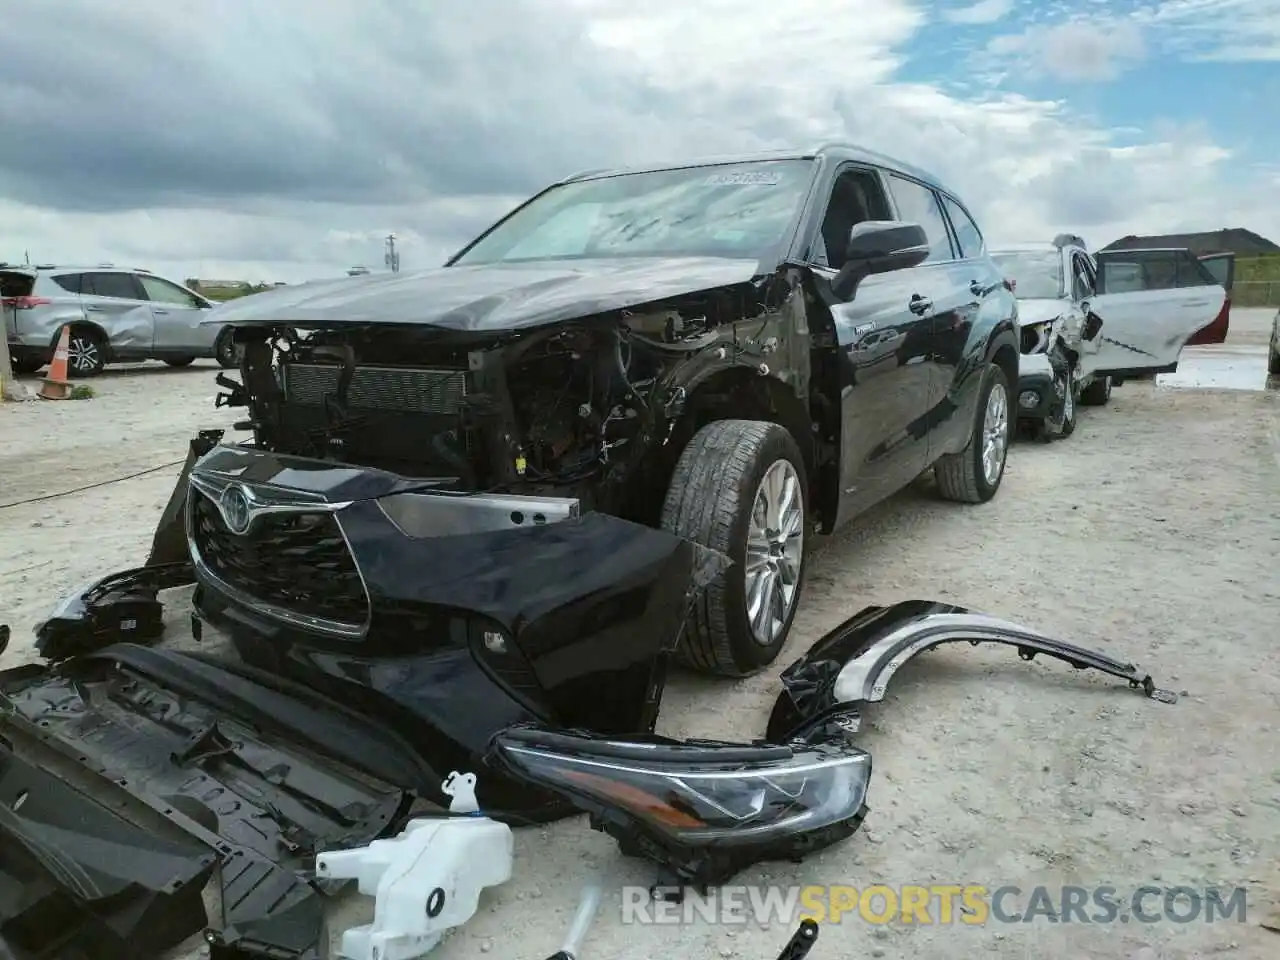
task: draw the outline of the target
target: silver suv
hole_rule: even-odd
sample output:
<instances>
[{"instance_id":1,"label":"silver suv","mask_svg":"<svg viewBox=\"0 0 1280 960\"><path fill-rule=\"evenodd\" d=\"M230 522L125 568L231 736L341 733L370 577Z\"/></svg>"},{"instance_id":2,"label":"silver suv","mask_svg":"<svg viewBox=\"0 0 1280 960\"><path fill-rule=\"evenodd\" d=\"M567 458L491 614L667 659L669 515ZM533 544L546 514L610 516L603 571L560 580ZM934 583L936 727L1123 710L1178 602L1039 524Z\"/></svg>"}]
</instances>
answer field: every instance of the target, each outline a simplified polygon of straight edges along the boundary
<instances>
[{"instance_id":1,"label":"silver suv","mask_svg":"<svg viewBox=\"0 0 1280 960\"><path fill-rule=\"evenodd\" d=\"M69 325L68 371L72 377L94 376L109 362L129 362L156 359L176 367L189 365L197 358L216 358L225 368L237 364L229 331L217 324L200 325L216 303L181 285L141 269L119 269L108 266L89 267L19 266L0 264L0 298L11 359L16 373L33 373L49 362L63 327Z\"/></svg>"}]
</instances>

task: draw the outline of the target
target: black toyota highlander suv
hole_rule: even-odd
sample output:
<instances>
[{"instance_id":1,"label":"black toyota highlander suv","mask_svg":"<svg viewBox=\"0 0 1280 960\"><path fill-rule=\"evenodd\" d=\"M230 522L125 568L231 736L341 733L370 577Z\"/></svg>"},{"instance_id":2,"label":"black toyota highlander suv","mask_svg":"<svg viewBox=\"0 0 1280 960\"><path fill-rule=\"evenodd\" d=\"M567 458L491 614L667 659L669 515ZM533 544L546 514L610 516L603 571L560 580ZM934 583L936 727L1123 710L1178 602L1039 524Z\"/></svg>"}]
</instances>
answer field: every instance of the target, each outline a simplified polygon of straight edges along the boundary
<instances>
[{"instance_id":1,"label":"black toyota highlander suv","mask_svg":"<svg viewBox=\"0 0 1280 960\"><path fill-rule=\"evenodd\" d=\"M675 652L704 671L742 677L773 662L783 647L802 593L810 535L831 532L931 469L941 497L983 503L1000 488L1011 430L1010 391L1018 376L1017 306L972 217L957 196L921 170L849 145L821 149L579 174L548 187L488 228L439 269L329 280L268 291L222 307L218 322L232 325L243 363L228 402L248 407L252 443L216 446L191 472L187 523L202 618L241 636L271 637L272 657L382 688L430 681L407 670L370 680L362 650L417 652L450 636L493 661L510 689L545 690L574 675L584 659L625 661L619 618L654 625L672 612L651 585L664 574L640 532L700 545L733 562L700 597ZM607 654L580 641L610 633Z\"/></svg>"}]
</instances>

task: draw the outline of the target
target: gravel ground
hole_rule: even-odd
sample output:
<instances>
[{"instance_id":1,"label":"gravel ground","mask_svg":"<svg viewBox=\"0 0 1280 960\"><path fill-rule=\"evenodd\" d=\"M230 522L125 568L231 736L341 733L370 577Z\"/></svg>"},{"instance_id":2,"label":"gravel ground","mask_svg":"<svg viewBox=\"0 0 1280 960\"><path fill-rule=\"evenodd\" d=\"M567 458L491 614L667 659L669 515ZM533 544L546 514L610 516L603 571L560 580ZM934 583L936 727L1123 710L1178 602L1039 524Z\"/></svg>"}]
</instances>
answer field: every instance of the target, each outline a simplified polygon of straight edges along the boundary
<instances>
[{"instance_id":1,"label":"gravel ground","mask_svg":"<svg viewBox=\"0 0 1280 960\"><path fill-rule=\"evenodd\" d=\"M863 743L875 756L870 815L858 836L799 865L775 864L743 873L743 884L869 884L1111 885L1124 894L1142 886L1247 886L1250 914L1245 924L953 924L872 926L855 918L825 929L810 959L995 957L1276 957L1280 936L1260 926L1280 885L1280 655L1274 642L1280 617L1280 396L1274 392L1177 390L1146 383L1125 384L1105 409L1085 409L1075 436L1059 444L1015 446L999 497L981 508L939 502L924 479L817 549L792 639L774 671L736 683L678 675L668 689L659 728L666 734L745 738L763 733L779 670L830 628L868 604L932 597L1015 619L1138 662L1183 696L1175 706L1146 700L1107 678L1050 661L1022 663L1006 648L948 647L908 664L864 725ZM150 367L110 372L94 383L99 397L84 403L6 405L0 409L0 504L104 480L179 459L194 428L230 424L230 413L211 410L212 367L176 371ZM178 468L45 502L0 509L0 620L15 628L5 667L32 659L29 630L60 592L109 570L140 563ZM575 820L517 832L515 878L484 896L479 914L437 951L442 960L470 957L537 958L558 948L587 870L605 866L619 883L650 883L650 870L619 858L611 841ZM791 933L790 924L688 925L639 931L623 926L617 889L607 895L583 955L602 958L715 957L772 960ZM1232 345L1263 344L1270 312L1235 311ZM335 909L335 927L362 921L369 909L359 901Z\"/></svg>"}]
</instances>

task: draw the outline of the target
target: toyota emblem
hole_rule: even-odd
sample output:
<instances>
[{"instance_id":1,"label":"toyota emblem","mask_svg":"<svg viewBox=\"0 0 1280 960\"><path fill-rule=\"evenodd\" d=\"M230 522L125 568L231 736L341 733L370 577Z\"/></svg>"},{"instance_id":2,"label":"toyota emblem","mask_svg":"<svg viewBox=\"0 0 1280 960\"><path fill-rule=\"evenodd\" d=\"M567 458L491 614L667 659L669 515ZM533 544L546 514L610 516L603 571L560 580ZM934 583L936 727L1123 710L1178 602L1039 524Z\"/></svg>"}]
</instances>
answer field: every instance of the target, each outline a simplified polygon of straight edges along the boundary
<instances>
[{"instance_id":1,"label":"toyota emblem","mask_svg":"<svg viewBox=\"0 0 1280 960\"><path fill-rule=\"evenodd\" d=\"M219 507L223 520L230 532L237 535L243 535L249 531L253 518L249 493L243 486L237 484L226 487L219 498Z\"/></svg>"}]
</instances>

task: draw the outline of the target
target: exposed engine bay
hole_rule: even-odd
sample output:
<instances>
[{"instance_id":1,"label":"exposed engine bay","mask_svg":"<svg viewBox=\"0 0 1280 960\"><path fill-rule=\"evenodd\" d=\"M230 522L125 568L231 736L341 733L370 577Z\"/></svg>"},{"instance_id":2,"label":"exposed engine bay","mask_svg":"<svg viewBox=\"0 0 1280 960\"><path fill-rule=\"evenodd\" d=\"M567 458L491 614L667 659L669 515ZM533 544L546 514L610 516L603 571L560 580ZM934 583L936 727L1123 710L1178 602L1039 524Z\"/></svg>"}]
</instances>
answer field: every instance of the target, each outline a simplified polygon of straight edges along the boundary
<instances>
[{"instance_id":1,"label":"exposed engine bay","mask_svg":"<svg viewBox=\"0 0 1280 960\"><path fill-rule=\"evenodd\" d=\"M756 318L765 310L755 290L722 289L681 299L676 305L574 321L534 330L484 334L410 326L392 329L351 326L305 331L290 327L246 327L235 332L243 351L243 388L223 376L218 382L230 390L218 405L250 406L251 419L237 427L252 430L258 448L385 470L408 478L428 480L439 490L567 496L581 498L584 507L625 516L624 492L641 466L637 451L666 440L685 405L686 389L703 371L745 363L754 367L771 346L739 341L737 321Z\"/></svg>"}]
</instances>

